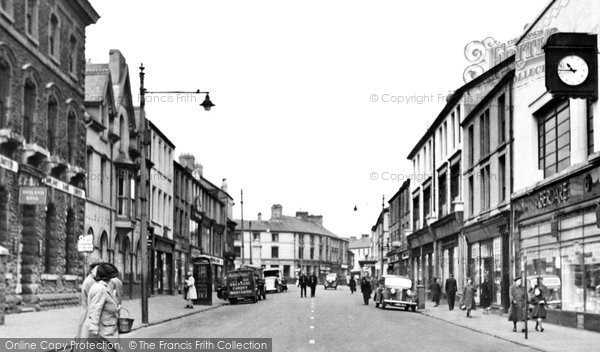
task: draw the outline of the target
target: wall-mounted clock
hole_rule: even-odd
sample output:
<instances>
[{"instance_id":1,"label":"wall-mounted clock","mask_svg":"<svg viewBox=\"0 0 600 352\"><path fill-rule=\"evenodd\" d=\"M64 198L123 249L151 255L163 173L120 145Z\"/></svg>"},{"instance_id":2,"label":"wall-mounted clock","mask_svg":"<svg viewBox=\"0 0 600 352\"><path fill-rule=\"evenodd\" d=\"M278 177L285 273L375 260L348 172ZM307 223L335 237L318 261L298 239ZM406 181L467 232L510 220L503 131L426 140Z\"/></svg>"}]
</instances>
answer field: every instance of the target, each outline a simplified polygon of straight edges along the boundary
<instances>
[{"instance_id":1,"label":"wall-mounted clock","mask_svg":"<svg viewBox=\"0 0 600 352\"><path fill-rule=\"evenodd\" d=\"M545 68L546 88L554 97L569 98L582 98L596 100L598 95L598 54L597 35L592 35L585 33L566 33L558 32L549 37L544 47L545 55Z\"/></svg>"}]
</instances>

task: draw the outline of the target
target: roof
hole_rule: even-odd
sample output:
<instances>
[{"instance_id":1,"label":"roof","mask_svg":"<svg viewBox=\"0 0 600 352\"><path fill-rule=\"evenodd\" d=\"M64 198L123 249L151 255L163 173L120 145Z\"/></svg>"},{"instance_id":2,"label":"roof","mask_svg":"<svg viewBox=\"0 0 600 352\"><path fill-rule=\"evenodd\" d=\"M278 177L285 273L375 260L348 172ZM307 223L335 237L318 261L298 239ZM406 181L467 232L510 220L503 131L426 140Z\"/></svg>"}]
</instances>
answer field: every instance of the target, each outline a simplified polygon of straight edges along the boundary
<instances>
[{"instance_id":1,"label":"roof","mask_svg":"<svg viewBox=\"0 0 600 352\"><path fill-rule=\"evenodd\" d=\"M149 120L146 115L146 120L148 123L151 129L160 136L162 140L166 142L171 148L175 149L175 146L157 126L150 120ZM139 110L136 110L136 116L139 112ZM136 119L136 123L138 121L137 117Z\"/></svg>"},{"instance_id":2,"label":"roof","mask_svg":"<svg viewBox=\"0 0 600 352\"><path fill-rule=\"evenodd\" d=\"M85 87L85 103L102 103L106 95L108 83L111 81L109 69L107 64L90 64L86 64Z\"/></svg>"},{"instance_id":3,"label":"roof","mask_svg":"<svg viewBox=\"0 0 600 352\"><path fill-rule=\"evenodd\" d=\"M463 126L467 124L470 120L482 110L482 108L488 105L492 97L494 97L500 90L502 88L510 82L514 78L515 74L515 69L512 69L503 76L502 78L471 111L464 119L460 124Z\"/></svg>"},{"instance_id":4,"label":"roof","mask_svg":"<svg viewBox=\"0 0 600 352\"><path fill-rule=\"evenodd\" d=\"M392 196L388 202L388 204L390 204L397 198L398 198L405 189L409 188L410 184L410 178L405 180L396 193Z\"/></svg>"},{"instance_id":5,"label":"roof","mask_svg":"<svg viewBox=\"0 0 600 352\"><path fill-rule=\"evenodd\" d=\"M419 150L427 141L430 137L434 135L435 131L443 121L447 115L455 106L460 100L465 92L472 88L507 66L508 65L514 62L516 56L512 55L497 65L484 72L479 76L462 86L450 96L446 104L434 121L408 155L407 159L411 159L416 155Z\"/></svg>"},{"instance_id":6,"label":"roof","mask_svg":"<svg viewBox=\"0 0 600 352\"><path fill-rule=\"evenodd\" d=\"M549 2L531 24L527 26L523 33L520 37L515 44L517 46L520 44L523 39L527 37L527 36L531 31L538 23L547 12L555 3L558 0L550 0Z\"/></svg>"},{"instance_id":7,"label":"roof","mask_svg":"<svg viewBox=\"0 0 600 352\"><path fill-rule=\"evenodd\" d=\"M340 237L323 227L309 221L295 217L282 215L281 219L261 220L262 221L254 220L244 220L242 225L242 220L233 220L238 223L236 230L243 227L244 231L250 231L250 221L251 223L251 229L254 230L263 232L268 229L271 232L279 232L298 233L322 235L346 241L348 241L348 239Z\"/></svg>"},{"instance_id":8,"label":"roof","mask_svg":"<svg viewBox=\"0 0 600 352\"><path fill-rule=\"evenodd\" d=\"M371 246L371 238L369 237L365 238L363 238L352 240L349 243L349 249L367 248Z\"/></svg>"}]
</instances>

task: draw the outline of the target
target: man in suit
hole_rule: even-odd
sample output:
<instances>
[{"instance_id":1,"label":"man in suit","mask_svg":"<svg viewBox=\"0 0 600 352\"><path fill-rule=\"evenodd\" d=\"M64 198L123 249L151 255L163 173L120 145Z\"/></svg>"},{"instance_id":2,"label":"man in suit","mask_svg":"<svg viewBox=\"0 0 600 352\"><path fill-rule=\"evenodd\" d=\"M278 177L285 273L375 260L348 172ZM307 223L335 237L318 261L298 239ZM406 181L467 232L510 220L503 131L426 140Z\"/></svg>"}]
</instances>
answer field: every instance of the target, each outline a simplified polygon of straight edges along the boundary
<instances>
[{"instance_id":1,"label":"man in suit","mask_svg":"<svg viewBox=\"0 0 600 352\"><path fill-rule=\"evenodd\" d=\"M313 298L315 297L315 293L316 287L318 283L318 279L314 271L313 271L310 277L309 278L309 285L311 289L311 298Z\"/></svg>"},{"instance_id":2,"label":"man in suit","mask_svg":"<svg viewBox=\"0 0 600 352\"><path fill-rule=\"evenodd\" d=\"M304 272L302 272L300 277L299 280L299 285L301 289L301 298L306 297L306 290L308 282L308 279Z\"/></svg>"},{"instance_id":3,"label":"man in suit","mask_svg":"<svg viewBox=\"0 0 600 352\"><path fill-rule=\"evenodd\" d=\"M448 279L446 280L445 285L445 291L447 295L447 297L449 309L451 311L454 309L456 293L457 291L457 283L453 276L453 274L450 274Z\"/></svg>"},{"instance_id":4,"label":"man in suit","mask_svg":"<svg viewBox=\"0 0 600 352\"><path fill-rule=\"evenodd\" d=\"M441 293L441 287L439 283L437 282L437 278L434 277L432 283L431 283L429 288L431 292L432 298L432 300L435 304L435 308L439 305Z\"/></svg>"}]
</instances>

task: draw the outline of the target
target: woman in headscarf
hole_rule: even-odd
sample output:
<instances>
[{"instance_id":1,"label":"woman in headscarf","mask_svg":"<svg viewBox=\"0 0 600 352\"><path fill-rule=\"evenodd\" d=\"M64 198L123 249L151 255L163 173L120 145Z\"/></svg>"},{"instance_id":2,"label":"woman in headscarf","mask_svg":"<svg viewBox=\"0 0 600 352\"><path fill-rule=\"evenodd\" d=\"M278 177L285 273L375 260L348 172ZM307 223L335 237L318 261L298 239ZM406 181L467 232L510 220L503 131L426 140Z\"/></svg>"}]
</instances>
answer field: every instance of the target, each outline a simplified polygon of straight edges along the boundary
<instances>
[{"instance_id":1,"label":"woman in headscarf","mask_svg":"<svg viewBox=\"0 0 600 352\"><path fill-rule=\"evenodd\" d=\"M109 281L118 276L118 272L113 265L107 263L103 263L97 266L96 273L96 281L90 288L88 299L88 306L86 322L88 331L87 332L88 337L114 338L119 336L118 328L119 306L118 300L109 288ZM82 335L86 333L82 331Z\"/></svg>"}]
</instances>

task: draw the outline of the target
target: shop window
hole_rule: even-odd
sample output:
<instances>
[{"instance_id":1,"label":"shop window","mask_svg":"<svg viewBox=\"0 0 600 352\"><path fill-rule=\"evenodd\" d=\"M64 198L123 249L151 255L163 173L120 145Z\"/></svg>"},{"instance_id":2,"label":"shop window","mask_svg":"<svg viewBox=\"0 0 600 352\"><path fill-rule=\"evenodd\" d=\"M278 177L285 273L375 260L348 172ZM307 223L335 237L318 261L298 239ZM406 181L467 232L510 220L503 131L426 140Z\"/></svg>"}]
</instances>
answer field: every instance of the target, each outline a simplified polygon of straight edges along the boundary
<instances>
[{"instance_id":1,"label":"shop window","mask_svg":"<svg viewBox=\"0 0 600 352\"><path fill-rule=\"evenodd\" d=\"M27 80L24 87L24 106L23 125L22 129L24 138L27 143L32 143L33 141L34 126L35 122L36 100L37 99L36 86L29 80Z\"/></svg>"},{"instance_id":2,"label":"shop window","mask_svg":"<svg viewBox=\"0 0 600 352\"><path fill-rule=\"evenodd\" d=\"M587 141L588 151L588 155L590 155L594 153L594 136L593 115L593 110L592 101L588 99L587 102L587 132L588 137Z\"/></svg>"},{"instance_id":3,"label":"shop window","mask_svg":"<svg viewBox=\"0 0 600 352\"><path fill-rule=\"evenodd\" d=\"M241 247L239 246L234 246L234 252L236 257L239 258L241 257Z\"/></svg>"},{"instance_id":4,"label":"shop window","mask_svg":"<svg viewBox=\"0 0 600 352\"><path fill-rule=\"evenodd\" d=\"M584 243L585 279L585 298L586 296L585 308L586 312L598 314L600 313L600 242L596 242L592 243Z\"/></svg>"},{"instance_id":5,"label":"shop window","mask_svg":"<svg viewBox=\"0 0 600 352\"><path fill-rule=\"evenodd\" d=\"M10 90L11 77L10 72L10 67L4 59L0 58L0 129L7 127L8 112L9 108Z\"/></svg>"},{"instance_id":6,"label":"shop window","mask_svg":"<svg viewBox=\"0 0 600 352\"><path fill-rule=\"evenodd\" d=\"M570 164L570 119L569 104L567 100L549 109L544 113L538 117L538 136L539 158L539 168L544 171L544 177L549 177L567 168Z\"/></svg>"},{"instance_id":7,"label":"shop window","mask_svg":"<svg viewBox=\"0 0 600 352\"><path fill-rule=\"evenodd\" d=\"M279 247L275 246L271 247L271 258L279 258Z\"/></svg>"}]
</instances>

